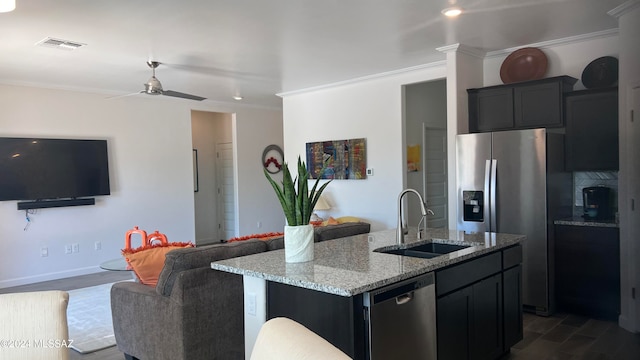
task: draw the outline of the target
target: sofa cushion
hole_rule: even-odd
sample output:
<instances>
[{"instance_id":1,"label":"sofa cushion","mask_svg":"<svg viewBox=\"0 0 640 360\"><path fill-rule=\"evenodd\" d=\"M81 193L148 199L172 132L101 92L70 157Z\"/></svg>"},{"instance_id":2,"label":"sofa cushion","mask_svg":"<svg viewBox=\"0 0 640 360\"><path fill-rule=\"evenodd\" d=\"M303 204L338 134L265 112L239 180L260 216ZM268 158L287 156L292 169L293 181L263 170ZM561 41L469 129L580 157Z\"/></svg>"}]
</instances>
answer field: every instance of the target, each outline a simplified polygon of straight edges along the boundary
<instances>
[{"instance_id":1,"label":"sofa cushion","mask_svg":"<svg viewBox=\"0 0 640 360\"><path fill-rule=\"evenodd\" d=\"M314 237L315 242L323 241L333 239L356 235L370 232L370 224L363 222L346 222L341 224L316 227Z\"/></svg>"},{"instance_id":2,"label":"sofa cushion","mask_svg":"<svg viewBox=\"0 0 640 360\"><path fill-rule=\"evenodd\" d=\"M267 246L264 241L254 240L247 240L238 242L209 245L200 247L176 249L167 253L164 265L159 277L156 290L160 295L169 296L176 278L180 272L190 269L205 267L210 268L212 261L222 260L242 256L263 252L267 251Z\"/></svg>"}]
</instances>

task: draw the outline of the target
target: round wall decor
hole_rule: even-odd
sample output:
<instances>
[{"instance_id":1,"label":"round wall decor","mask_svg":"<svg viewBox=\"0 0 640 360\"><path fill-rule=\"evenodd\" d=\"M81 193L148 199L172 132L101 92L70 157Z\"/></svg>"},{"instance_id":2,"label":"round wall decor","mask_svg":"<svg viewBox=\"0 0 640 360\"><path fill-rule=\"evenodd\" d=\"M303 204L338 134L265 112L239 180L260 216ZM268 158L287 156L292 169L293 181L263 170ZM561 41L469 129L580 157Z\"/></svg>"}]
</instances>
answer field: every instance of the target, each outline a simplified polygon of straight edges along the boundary
<instances>
[{"instance_id":1,"label":"round wall decor","mask_svg":"<svg viewBox=\"0 0 640 360\"><path fill-rule=\"evenodd\" d=\"M273 144L266 147L265 148L262 155L262 164L268 173L275 174L281 171L282 165L284 161L284 155L282 149L277 145Z\"/></svg>"}]
</instances>

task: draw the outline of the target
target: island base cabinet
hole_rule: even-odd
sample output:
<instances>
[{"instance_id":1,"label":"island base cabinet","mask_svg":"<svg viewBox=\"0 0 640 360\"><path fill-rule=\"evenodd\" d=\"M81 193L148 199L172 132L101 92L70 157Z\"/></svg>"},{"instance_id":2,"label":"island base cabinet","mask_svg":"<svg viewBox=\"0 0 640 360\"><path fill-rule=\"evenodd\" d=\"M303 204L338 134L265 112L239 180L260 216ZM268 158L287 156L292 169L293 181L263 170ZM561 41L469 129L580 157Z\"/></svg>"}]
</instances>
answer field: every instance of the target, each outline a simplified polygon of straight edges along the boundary
<instances>
[{"instance_id":1,"label":"island base cabinet","mask_svg":"<svg viewBox=\"0 0 640 360\"><path fill-rule=\"evenodd\" d=\"M436 304L438 359L498 359L523 338L522 305L522 246L516 245L499 252L486 255L436 272L437 299Z\"/></svg>"},{"instance_id":2,"label":"island base cabinet","mask_svg":"<svg viewBox=\"0 0 640 360\"><path fill-rule=\"evenodd\" d=\"M522 285L522 266L519 265L503 272L503 281L504 333L504 349L506 353L513 346L523 339L523 326Z\"/></svg>"},{"instance_id":3,"label":"island base cabinet","mask_svg":"<svg viewBox=\"0 0 640 360\"><path fill-rule=\"evenodd\" d=\"M502 277L500 273L489 278L458 290L442 297L437 300L438 355L438 359L496 359L503 353L502 330Z\"/></svg>"},{"instance_id":4,"label":"island base cabinet","mask_svg":"<svg viewBox=\"0 0 640 360\"><path fill-rule=\"evenodd\" d=\"M363 307L362 294L351 297L345 297L274 282L267 282L267 319L278 317L286 317L296 321L313 331L338 348L354 360L365 359L365 341Z\"/></svg>"}]
</instances>

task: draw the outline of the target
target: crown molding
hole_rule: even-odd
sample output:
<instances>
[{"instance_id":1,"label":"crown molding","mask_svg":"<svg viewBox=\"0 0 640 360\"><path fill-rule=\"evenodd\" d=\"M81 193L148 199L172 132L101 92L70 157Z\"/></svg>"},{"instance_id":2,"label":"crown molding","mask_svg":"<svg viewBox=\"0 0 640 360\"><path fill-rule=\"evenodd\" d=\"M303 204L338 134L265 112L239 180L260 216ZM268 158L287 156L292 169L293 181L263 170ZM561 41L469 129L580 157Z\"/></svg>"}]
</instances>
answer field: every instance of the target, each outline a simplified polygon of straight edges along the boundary
<instances>
[{"instance_id":1,"label":"crown molding","mask_svg":"<svg viewBox=\"0 0 640 360\"><path fill-rule=\"evenodd\" d=\"M630 0L607 12L607 14L613 17L618 18L633 10L638 7L640 7L640 0Z\"/></svg>"},{"instance_id":2,"label":"crown molding","mask_svg":"<svg viewBox=\"0 0 640 360\"><path fill-rule=\"evenodd\" d=\"M546 48L574 43L618 35L619 30L616 28L601 31L563 38L520 46L489 52L486 54L486 58L497 57L507 55L518 49L525 47L529 47Z\"/></svg>"},{"instance_id":3,"label":"crown molding","mask_svg":"<svg viewBox=\"0 0 640 360\"><path fill-rule=\"evenodd\" d=\"M486 53L484 50L477 48L464 45L464 44L458 43L444 46L436 48L436 50L445 53L453 52L457 52L482 59L485 57Z\"/></svg>"},{"instance_id":4,"label":"crown molding","mask_svg":"<svg viewBox=\"0 0 640 360\"><path fill-rule=\"evenodd\" d=\"M416 71L431 68L446 66L446 60L442 60L426 64L423 64L411 67L399 69L381 73L369 75L343 81L312 87L296 90L278 93L276 95L280 97L285 97L305 93L321 90L357 83L365 81L378 79Z\"/></svg>"}]
</instances>

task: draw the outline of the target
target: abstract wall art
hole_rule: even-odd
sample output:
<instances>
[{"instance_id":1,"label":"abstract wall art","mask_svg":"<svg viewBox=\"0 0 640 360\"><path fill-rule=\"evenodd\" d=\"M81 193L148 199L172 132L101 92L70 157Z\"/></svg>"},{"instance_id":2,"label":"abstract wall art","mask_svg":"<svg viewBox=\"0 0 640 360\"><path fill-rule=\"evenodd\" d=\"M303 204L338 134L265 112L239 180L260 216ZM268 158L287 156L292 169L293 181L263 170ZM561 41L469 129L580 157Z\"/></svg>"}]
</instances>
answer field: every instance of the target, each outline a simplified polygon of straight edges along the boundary
<instances>
[{"instance_id":1,"label":"abstract wall art","mask_svg":"<svg viewBox=\"0 0 640 360\"><path fill-rule=\"evenodd\" d=\"M337 140L306 143L306 159L307 169L313 179L317 177L326 161L326 169L321 179L366 179L366 142L364 138L357 138L359 139Z\"/></svg>"}]
</instances>

